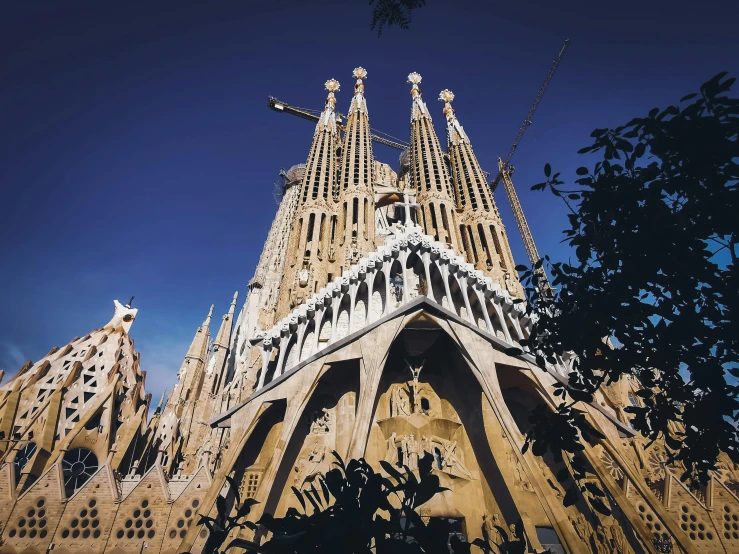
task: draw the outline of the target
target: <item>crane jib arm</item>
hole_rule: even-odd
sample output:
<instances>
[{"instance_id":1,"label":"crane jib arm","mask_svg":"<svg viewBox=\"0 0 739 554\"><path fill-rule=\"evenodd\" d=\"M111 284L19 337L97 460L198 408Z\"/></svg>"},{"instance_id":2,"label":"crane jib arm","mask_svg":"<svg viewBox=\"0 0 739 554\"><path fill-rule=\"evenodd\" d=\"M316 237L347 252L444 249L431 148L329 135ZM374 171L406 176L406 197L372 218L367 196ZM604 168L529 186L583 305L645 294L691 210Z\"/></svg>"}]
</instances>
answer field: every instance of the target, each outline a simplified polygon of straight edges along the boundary
<instances>
[{"instance_id":1,"label":"crane jib arm","mask_svg":"<svg viewBox=\"0 0 739 554\"><path fill-rule=\"evenodd\" d=\"M288 113L310 121L317 122L319 121L320 116L309 112L302 109L291 106L270 96L268 99L268 107L273 110L279 112ZM389 146L402 151L408 148L408 145L403 143L379 136L373 133L370 138L375 142ZM340 122L346 118L342 114L337 113L337 126L342 131L346 130Z\"/></svg>"}]
</instances>

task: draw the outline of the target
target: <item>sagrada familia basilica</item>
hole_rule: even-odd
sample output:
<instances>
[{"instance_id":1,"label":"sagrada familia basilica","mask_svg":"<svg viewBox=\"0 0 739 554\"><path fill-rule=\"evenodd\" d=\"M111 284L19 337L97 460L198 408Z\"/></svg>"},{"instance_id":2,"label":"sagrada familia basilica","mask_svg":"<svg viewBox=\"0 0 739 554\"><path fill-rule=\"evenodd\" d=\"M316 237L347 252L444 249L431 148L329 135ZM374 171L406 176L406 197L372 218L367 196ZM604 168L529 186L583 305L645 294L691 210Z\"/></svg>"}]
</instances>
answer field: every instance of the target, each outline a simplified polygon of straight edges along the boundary
<instances>
[{"instance_id":1,"label":"sagrada familia basilica","mask_svg":"<svg viewBox=\"0 0 739 554\"><path fill-rule=\"evenodd\" d=\"M649 443L634 431L624 407L638 403L636 382L610 384L579 410L606 438L585 446L589 477L606 492L613 515L600 516L585 497L565 508L559 474L569 471L563 463L522 450L533 406L557 406L552 387L569 375L567 358L543 372L526 352L513 354L533 325L516 300L523 298L507 236L488 184L447 90L441 92L447 149L440 144L416 73L411 74L410 146L397 171L374 159L363 68L357 68L347 120L339 125L336 109L337 80L326 81L327 97L305 162L287 171L282 199L240 311L236 295L219 323L213 323L213 307L197 330L170 393L149 415L151 400L130 332L138 310L115 301L115 314L107 324L24 366L0 390L0 553L92 553L121 554L201 552L209 531L198 524L199 514L213 514L218 495L233 499L226 477L233 477L244 497L258 500L249 518L256 522L264 512L279 516L299 504L291 489L309 487L331 467L333 450L346 459L363 457L380 472L380 460L414 472L422 455L433 455L433 471L447 489L420 507L421 517L449 519L469 541L480 536L499 543L498 526L524 536L532 553L655 553L666 544L687 554L739 552L739 475L727 459L702 491L689 491L677 477L681 471L667 463L663 444Z\"/></svg>"}]
</instances>

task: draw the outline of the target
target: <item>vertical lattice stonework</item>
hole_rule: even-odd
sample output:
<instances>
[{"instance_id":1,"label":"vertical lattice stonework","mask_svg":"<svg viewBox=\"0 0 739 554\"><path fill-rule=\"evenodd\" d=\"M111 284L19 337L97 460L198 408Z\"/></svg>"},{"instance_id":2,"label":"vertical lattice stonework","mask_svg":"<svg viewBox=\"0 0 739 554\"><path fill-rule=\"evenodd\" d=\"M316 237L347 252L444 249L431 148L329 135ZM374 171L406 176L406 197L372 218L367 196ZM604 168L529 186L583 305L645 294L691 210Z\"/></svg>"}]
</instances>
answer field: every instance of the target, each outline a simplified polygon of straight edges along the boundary
<instances>
[{"instance_id":1,"label":"vertical lattice stonework","mask_svg":"<svg viewBox=\"0 0 739 554\"><path fill-rule=\"evenodd\" d=\"M375 164L373 155L367 103L364 94L364 81L368 72L359 66L353 72L356 82L347 121L341 161L339 194L337 199L341 205L345 203L348 208L340 227L345 231L342 241L343 250L339 258L345 270L361 256L374 249L375 225L374 211L373 174Z\"/></svg>"},{"instance_id":2,"label":"vertical lattice stonework","mask_svg":"<svg viewBox=\"0 0 739 554\"><path fill-rule=\"evenodd\" d=\"M413 100L411 116L410 166L412 188L416 191L418 202L422 208L424 229L437 240L457 250L461 250L460 238L457 232L457 223L454 207L454 195L443 152L433 126L432 118L424 101L419 86L422 77L416 73L411 73L408 77L408 82L412 84L412 96Z\"/></svg>"},{"instance_id":3,"label":"vertical lattice stonework","mask_svg":"<svg viewBox=\"0 0 739 554\"><path fill-rule=\"evenodd\" d=\"M334 253L330 240L332 219L335 214L334 192L336 188L337 170L336 153L340 144L335 111L336 99L334 95L339 89L339 82L331 78L325 84L328 95L314 133L313 143L309 152L299 195L299 202L291 223L291 228L287 244L287 260L274 315L274 321L278 321L296 305L300 304L328 282L327 275L335 271L332 266Z\"/></svg>"},{"instance_id":4,"label":"vertical lattice stonework","mask_svg":"<svg viewBox=\"0 0 739 554\"><path fill-rule=\"evenodd\" d=\"M523 291L515 271L511 249L504 231L504 227L485 175L472 149L469 138L461 125L451 104L455 95L449 90L443 90L438 98L446 104L443 111L447 122L447 143L450 162L451 176L456 194L457 217L468 262L474 264L475 268L486 273L505 290L517 297L523 297Z\"/></svg>"}]
</instances>

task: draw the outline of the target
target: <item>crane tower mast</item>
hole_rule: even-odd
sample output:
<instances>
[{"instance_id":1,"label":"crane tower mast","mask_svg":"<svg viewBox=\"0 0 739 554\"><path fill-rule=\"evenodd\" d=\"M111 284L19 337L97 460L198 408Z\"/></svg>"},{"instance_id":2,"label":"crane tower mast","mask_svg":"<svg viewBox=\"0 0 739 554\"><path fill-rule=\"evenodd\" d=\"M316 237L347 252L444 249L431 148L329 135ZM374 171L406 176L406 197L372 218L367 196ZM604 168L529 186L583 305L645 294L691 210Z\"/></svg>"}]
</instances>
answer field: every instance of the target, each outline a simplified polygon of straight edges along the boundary
<instances>
[{"instance_id":1,"label":"crane tower mast","mask_svg":"<svg viewBox=\"0 0 739 554\"><path fill-rule=\"evenodd\" d=\"M524 244L525 249L531 265L535 265L540 259L533 237L511 178L514 168L510 165L510 161L528 126L531 125L533 116L543 95L547 88L571 40L566 39L552 64L516 137L505 159L498 158L498 175L490 185L492 192L496 190L498 183L502 180L511 208ZM550 289L546 274L543 267L537 271L543 281L541 286L546 289Z\"/></svg>"}]
</instances>

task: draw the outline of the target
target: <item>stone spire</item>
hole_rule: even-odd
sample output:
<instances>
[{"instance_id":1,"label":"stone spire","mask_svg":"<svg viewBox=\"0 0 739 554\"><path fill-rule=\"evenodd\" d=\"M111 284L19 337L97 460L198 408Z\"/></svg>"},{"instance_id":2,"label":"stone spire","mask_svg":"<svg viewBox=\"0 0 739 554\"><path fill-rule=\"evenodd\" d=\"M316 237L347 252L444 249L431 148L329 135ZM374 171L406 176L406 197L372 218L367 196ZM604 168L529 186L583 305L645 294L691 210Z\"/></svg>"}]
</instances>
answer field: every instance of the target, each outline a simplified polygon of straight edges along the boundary
<instances>
[{"instance_id":1,"label":"stone spire","mask_svg":"<svg viewBox=\"0 0 739 554\"><path fill-rule=\"evenodd\" d=\"M218 394L222 388L226 371L226 365L233 326L233 318L238 295L236 291L227 313L223 315L222 322L213 344L212 351L202 381L193 402L191 416L185 414L183 418L185 422L182 429L186 443L183 449L184 465L184 471L188 473L195 470L204 452L203 444L210 435L210 430L207 424L208 420L218 414L213 412L216 405L220 407L220 403L216 402Z\"/></svg>"},{"instance_id":2,"label":"stone spire","mask_svg":"<svg viewBox=\"0 0 739 554\"><path fill-rule=\"evenodd\" d=\"M178 381L173 388L168 398L159 422L153 447L163 453L162 464L167 471L176 466L175 459L182 444L187 442L188 433L192 420L192 414L201 389L209 345L210 333L210 327L214 306L212 305L203 323L197 330L177 375Z\"/></svg>"},{"instance_id":3,"label":"stone spire","mask_svg":"<svg viewBox=\"0 0 739 554\"><path fill-rule=\"evenodd\" d=\"M374 211L373 181L372 174L374 161L367 105L364 95L364 80L367 76L367 71L359 66L353 72L356 82L347 120L340 173L340 214L339 221L343 254L341 258L345 270L362 255L374 249L375 224Z\"/></svg>"},{"instance_id":4,"label":"stone spire","mask_svg":"<svg viewBox=\"0 0 739 554\"><path fill-rule=\"evenodd\" d=\"M422 77L415 72L408 75L408 83L412 84L411 96L412 100L410 150L410 159L411 185L417 195L418 202L421 206L425 231L439 241L451 246L456 250L461 250L454 215L454 201L451 182L444 159L444 155L433 126L432 118L424 101L419 87Z\"/></svg>"},{"instance_id":5,"label":"stone spire","mask_svg":"<svg viewBox=\"0 0 739 554\"><path fill-rule=\"evenodd\" d=\"M196 387L200 377L206 360L210 335L210 327L214 306L212 305L202 325L198 328L185 357L178 375L178 382L173 389L167 404L181 404L191 398L194 388Z\"/></svg>"},{"instance_id":6,"label":"stone spire","mask_svg":"<svg viewBox=\"0 0 739 554\"><path fill-rule=\"evenodd\" d=\"M219 331L213 344L216 347L227 348L229 341L232 327L233 317L238 296L238 291L235 291L228 313L223 316L221 325Z\"/></svg>"},{"instance_id":7,"label":"stone spire","mask_svg":"<svg viewBox=\"0 0 739 554\"><path fill-rule=\"evenodd\" d=\"M113 469L118 470L123 456L132 457L145 425L149 399L144 390L145 373L141 371L139 357L128 331L138 311L114 300L115 312L109 323L83 336L74 338L63 348L54 347L36 363L29 361L22 366L15 377L0 388L0 439L0 455L5 463L15 464L15 472L9 473L15 481L14 491L19 495L57 461L61 462L67 452L82 446L101 462L107 460L114 447L120 455L109 461ZM67 496L71 495L77 487L76 480L67 482ZM10 485L9 477L3 482Z\"/></svg>"},{"instance_id":8,"label":"stone spire","mask_svg":"<svg viewBox=\"0 0 739 554\"><path fill-rule=\"evenodd\" d=\"M306 170L302 185L301 204L305 204L312 200L322 199L327 200L334 187L335 181L335 152L339 136L337 130L335 109L336 101L334 93L340 90L340 83L334 79L329 79L325 84L325 88L328 92L323 111L316 126L313 141L306 165Z\"/></svg>"},{"instance_id":9,"label":"stone spire","mask_svg":"<svg viewBox=\"0 0 739 554\"><path fill-rule=\"evenodd\" d=\"M443 112L447 122L447 142L452 178L455 185L457 208L457 216L463 248L467 259L475 268L485 272L504 289L517 296L522 297L522 290L515 271L513 258L503 224L489 186L472 148L468 137L459 121L451 104L455 96L450 90L446 89L440 92L439 100L444 102Z\"/></svg>"},{"instance_id":10,"label":"stone spire","mask_svg":"<svg viewBox=\"0 0 739 554\"><path fill-rule=\"evenodd\" d=\"M328 93L323 111L317 124L306 164L297 211L292 222L289 241L287 246L288 258L275 315L275 321L280 319L294 306L300 303L327 283L328 277L336 271L333 266L336 256L334 248L338 218L335 214L334 195L336 186L336 153L340 143L336 120L335 107L336 101L334 93L339 90L341 84L333 78L324 83Z\"/></svg>"}]
</instances>

